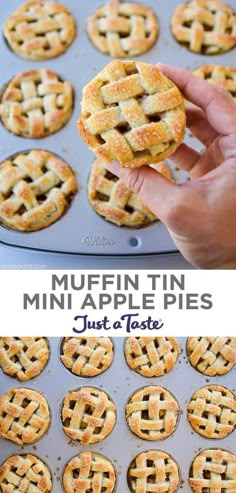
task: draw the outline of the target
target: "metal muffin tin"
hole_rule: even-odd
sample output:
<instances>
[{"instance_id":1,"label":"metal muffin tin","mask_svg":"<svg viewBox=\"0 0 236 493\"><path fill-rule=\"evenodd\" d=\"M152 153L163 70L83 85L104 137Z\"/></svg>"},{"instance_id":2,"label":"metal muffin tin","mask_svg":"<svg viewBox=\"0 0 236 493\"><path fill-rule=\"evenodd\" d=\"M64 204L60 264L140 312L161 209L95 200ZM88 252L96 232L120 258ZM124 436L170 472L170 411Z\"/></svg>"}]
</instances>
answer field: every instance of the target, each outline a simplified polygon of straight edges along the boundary
<instances>
[{"instance_id":1,"label":"metal muffin tin","mask_svg":"<svg viewBox=\"0 0 236 493\"><path fill-rule=\"evenodd\" d=\"M32 148L44 149L56 153L70 165L75 172L80 189L73 200L68 211L61 219L51 226L38 232L24 233L13 231L0 225L0 243L36 250L65 253L99 255L138 255L167 253L176 251L176 247L167 230L160 221L141 229L120 228L106 221L95 213L89 203L87 195L87 182L94 155L82 141L77 133L76 122L80 113L80 102L83 86L95 76L112 58L104 55L95 49L89 40L86 31L86 24L88 17L106 0L94 0L89 2L74 0L62 0L74 16L77 26L77 34L75 40L65 53L59 57L42 62L31 62L20 58L9 49L2 35L0 37L1 64L0 77L0 88L17 73L32 69L45 68L53 70L63 79L71 82L75 90L75 102L73 114L68 123L57 133L42 139L27 139L15 136L6 130L0 122L0 162L13 154ZM235 49L227 53L216 56L195 55L177 43L171 34L170 25L171 15L181 0L173 0L166 2L159 0L139 0L154 10L158 19L159 25L159 36L157 42L150 51L135 59L150 63L165 62L180 67L194 69L204 63L235 65ZM12 0L1 5L1 19L3 24L7 18L20 4L19 0ZM186 174L182 172L175 173L178 183L186 180ZM198 147L199 143L187 136L186 140ZM227 2L235 7L233 0Z\"/></svg>"},{"instance_id":2,"label":"metal muffin tin","mask_svg":"<svg viewBox=\"0 0 236 493\"><path fill-rule=\"evenodd\" d=\"M100 375L92 378L78 377L69 372L63 365L59 359L60 349L60 338L49 338L51 353L49 363L41 375L34 379L22 384L0 372L0 394L14 387L28 387L43 393L49 403L51 411L51 423L48 433L34 445L24 446L19 446L9 441L0 438L0 465L11 455L31 453L39 457L48 464L53 476L53 493L62 493L61 479L63 470L68 461L75 455L87 449L104 455L111 460L117 473L117 493L128 493L127 478L127 471L131 462L137 454L150 449L161 450L172 456L178 463L181 473L181 493L191 493L188 481L189 470L192 460L201 449L212 448L224 448L235 454L236 450L235 440L236 430L225 439L217 440L212 440L202 437L193 431L187 419L187 405L193 393L199 388L208 384L220 384L235 392L236 372L236 367L227 374L220 377L207 377L194 370L188 360L186 353L186 338L178 338L180 349L180 354L175 366L171 372L162 377L145 378L131 370L125 362L123 338L114 338L114 360L110 368ZM67 391L83 386L91 386L101 388L107 392L117 407L117 422L111 434L102 442L89 446L83 446L69 439L63 432L60 417L61 404ZM154 384L164 387L174 395L179 403L180 409L180 417L175 433L168 438L160 441L146 441L135 437L127 426L125 418L125 404L133 392L141 387Z\"/></svg>"}]
</instances>

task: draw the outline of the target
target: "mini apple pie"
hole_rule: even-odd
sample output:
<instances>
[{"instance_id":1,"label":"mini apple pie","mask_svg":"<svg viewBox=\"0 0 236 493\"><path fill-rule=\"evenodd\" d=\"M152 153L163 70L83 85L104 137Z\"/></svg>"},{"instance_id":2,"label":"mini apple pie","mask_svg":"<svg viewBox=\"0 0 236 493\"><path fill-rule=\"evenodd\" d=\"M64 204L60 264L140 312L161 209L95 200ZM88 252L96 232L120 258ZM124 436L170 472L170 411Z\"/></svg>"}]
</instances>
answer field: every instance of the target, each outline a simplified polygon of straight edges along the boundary
<instances>
[{"instance_id":1,"label":"mini apple pie","mask_svg":"<svg viewBox=\"0 0 236 493\"><path fill-rule=\"evenodd\" d=\"M224 89L230 93L236 102L236 68L231 67L222 65L208 64L209 65L204 65L193 71L194 75L212 84L214 84Z\"/></svg>"},{"instance_id":2,"label":"mini apple pie","mask_svg":"<svg viewBox=\"0 0 236 493\"><path fill-rule=\"evenodd\" d=\"M43 371L48 361L50 353L48 340L44 337L0 337L0 366L5 374L18 379L21 382L27 381L36 377Z\"/></svg>"},{"instance_id":3,"label":"mini apple pie","mask_svg":"<svg viewBox=\"0 0 236 493\"><path fill-rule=\"evenodd\" d=\"M85 86L81 103L82 115L78 122L78 130L82 138L95 153L100 158L106 162L119 161L123 167L133 168L159 162L174 152L181 143L184 137L186 121L183 98L177 87L159 70L157 66L141 62L115 60L107 65L94 79Z\"/></svg>"},{"instance_id":4,"label":"mini apple pie","mask_svg":"<svg viewBox=\"0 0 236 493\"><path fill-rule=\"evenodd\" d=\"M94 452L88 451L87 452L83 452L72 458L66 466L64 470L62 479L64 491L66 493L78 493L76 492L85 493L90 492L103 493L113 493L116 485L116 474L111 461L104 456Z\"/></svg>"},{"instance_id":5,"label":"mini apple pie","mask_svg":"<svg viewBox=\"0 0 236 493\"><path fill-rule=\"evenodd\" d=\"M147 7L139 3L133 2L126 3L112 0L101 7L89 18L87 28L88 34L92 42L97 49L103 53L116 58L136 56L146 52L152 47L156 40L158 33L158 22L153 12Z\"/></svg>"},{"instance_id":6,"label":"mini apple pie","mask_svg":"<svg viewBox=\"0 0 236 493\"><path fill-rule=\"evenodd\" d=\"M55 2L39 0L30 0L21 5L6 21L3 27L3 33L11 49L18 55L26 59L35 61L46 60L59 55L65 52L75 38L76 28L74 18L65 6L59 2Z\"/></svg>"},{"instance_id":7,"label":"mini apple pie","mask_svg":"<svg viewBox=\"0 0 236 493\"><path fill-rule=\"evenodd\" d=\"M24 492L45 493L50 493L52 490L52 478L51 473L47 465L37 457L28 453L27 455L14 455L10 457L4 462L0 468L0 490L4 493Z\"/></svg>"},{"instance_id":8,"label":"mini apple pie","mask_svg":"<svg viewBox=\"0 0 236 493\"><path fill-rule=\"evenodd\" d=\"M103 441L112 431L115 425L116 419L116 408L110 397L103 391L94 387L82 387L80 389L68 392L65 397L63 402L61 416L64 432L71 438L80 442L82 445L86 445Z\"/></svg>"},{"instance_id":9,"label":"mini apple pie","mask_svg":"<svg viewBox=\"0 0 236 493\"><path fill-rule=\"evenodd\" d=\"M225 52L233 48L236 44L236 17L231 7L219 0L190 0L189 2L180 4L174 12L171 23L172 33L178 42L186 46L190 50L196 53L208 55L213 55Z\"/></svg>"},{"instance_id":10,"label":"mini apple pie","mask_svg":"<svg viewBox=\"0 0 236 493\"><path fill-rule=\"evenodd\" d=\"M21 153L9 158L0 164L0 223L12 229L22 231L35 231L40 230L49 226L59 219L66 211L70 203L73 196L77 190L77 184L74 174L68 165L57 156L49 152L42 150L32 150Z\"/></svg>"},{"instance_id":11,"label":"mini apple pie","mask_svg":"<svg viewBox=\"0 0 236 493\"><path fill-rule=\"evenodd\" d=\"M131 493L145 493L156 492L175 493L179 487L180 483L180 476L178 464L176 462L169 454L158 450L149 450L149 451L138 454L132 462L128 470L127 477L128 485Z\"/></svg>"},{"instance_id":12,"label":"mini apple pie","mask_svg":"<svg viewBox=\"0 0 236 493\"><path fill-rule=\"evenodd\" d=\"M236 337L189 337L187 340L187 355L192 366L197 370L205 375L209 376L224 375L230 371L236 363Z\"/></svg>"},{"instance_id":13,"label":"mini apple pie","mask_svg":"<svg viewBox=\"0 0 236 493\"><path fill-rule=\"evenodd\" d=\"M138 196L127 188L123 182L112 173L106 169L105 162L100 159L96 159L92 167L88 184L88 195L91 205L96 212L110 222L120 226L133 227L138 228L149 225L158 219L152 212L141 200ZM165 163L162 162L155 165L155 169L168 179L172 180L171 174L169 169Z\"/></svg>"},{"instance_id":14,"label":"mini apple pie","mask_svg":"<svg viewBox=\"0 0 236 493\"><path fill-rule=\"evenodd\" d=\"M39 440L47 431L50 424L50 412L47 401L43 395L33 390L26 388L13 388L3 394L0 398L0 437L10 440L20 445L33 443Z\"/></svg>"},{"instance_id":15,"label":"mini apple pie","mask_svg":"<svg viewBox=\"0 0 236 493\"><path fill-rule=\"evenodd\" d=\"M155 377L162 376L172 370L178 358L179 350L177 339L173 337L128 337L125 341L124 349L126 361L129 367L134 371L145 377Z\"/></svg>"},{"instance_id":16,"label":"mini apple pie","mask_svg":"<svg viewBox=\"0 0 236 493\"><path fill-rule=\"evenodd\" d=\"M108 337L66 337L62 340L61 349L61 360L65 367L70 370L73 374L84 377L93 377L99 375L108 369L113 362L114 354L113 341Z\"/></svg>"},{"instance_id":17,"label":"mini apple pie","mask_svg":"<svg viewBox=\"0 0 236 493\"><path fill-rule=\"evenodd\" d=\"M219 439L224 438L234 430L236 426L236 399L234 394L228 389L219 385L209 385L197 390L193 395L188 405L188 419L192 427L196 432L205 437L211 439Z\"/></svg>"},{"instance_id":18,"label":"mini apple pie","mask_svg":"<svg viewBox=\"0 0 236 493\"><path fill-rule=\"evenodd\" d=\"M168 438L175 430L178 422L179 410L179 406L177 401L173 395L169 391L162 387L152 385L154 386L147 386L137 390L129 399L126 405L126 417L127 423L131 431L137 436L145 440L160 440Z\"/></svg>"},{"instance_id":19,"label":"mini apple pie","mask_svg":"<svg viewBox=\"0 0 236 493\"><path fill-rule=\"evenodd\" d=\"M206 450L202 450L194 459L191 466L189 476L189 483L191 488L194 493L234 493L236 490L236 456L229 451L218 449L208 449Z\"/></svg>"},{"instance_id":20,"label":"mini apple pie","mask_svg":"<svg viewBox=\"0 0 236 493\"><path fill-rule=\"evenodd\" d=\"M0 112L1 119L5 127L14 134L28 138L41 138L54 133L61 129L66 123L71 115L73 107L73 89L71 83L62 81L57 74L49 70L43 69L32 70L16 75L5 87L1 97Z\"/></svg>"}]
</instances>

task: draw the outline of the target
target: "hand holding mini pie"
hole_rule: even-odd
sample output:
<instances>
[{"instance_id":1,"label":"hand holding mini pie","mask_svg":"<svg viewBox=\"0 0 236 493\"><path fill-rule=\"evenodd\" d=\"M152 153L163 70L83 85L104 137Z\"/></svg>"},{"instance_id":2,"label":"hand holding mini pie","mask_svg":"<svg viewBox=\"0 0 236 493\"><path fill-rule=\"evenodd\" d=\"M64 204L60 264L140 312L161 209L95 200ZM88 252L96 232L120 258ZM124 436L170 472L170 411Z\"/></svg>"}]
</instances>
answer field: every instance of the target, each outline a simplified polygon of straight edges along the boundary
<instances>
[{"instance_id":1,"label":"hand holding mini pie","mask_svg":"<svg viewBox=\"0 0 236 493\"><path fill-rule=\"evenodd\" d=\"M183 140L185 129L185 115L183 98L177 87L159 70L157 66L141 62L115 60L109 64L90 82L84 87L81 105L82 114L78 122L78 130L82 138L95 153L100 158L109 163L117 159L123 167L134 168L159 162L174 152Z\"/></svg>"}]
</instances>

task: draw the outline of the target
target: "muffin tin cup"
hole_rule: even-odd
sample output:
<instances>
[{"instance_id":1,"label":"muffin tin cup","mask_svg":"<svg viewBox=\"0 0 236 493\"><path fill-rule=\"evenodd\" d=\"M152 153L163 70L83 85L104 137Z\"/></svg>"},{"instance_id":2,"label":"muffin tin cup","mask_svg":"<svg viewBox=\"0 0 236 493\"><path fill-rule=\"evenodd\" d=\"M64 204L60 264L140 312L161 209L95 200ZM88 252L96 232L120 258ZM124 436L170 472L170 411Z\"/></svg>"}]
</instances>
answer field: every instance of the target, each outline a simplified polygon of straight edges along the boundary
<instances>
[{"instance_id":1,"label":"muffin tin cup","mask_svg":"<svg viewBox=\"0 0 236 493\"><path fill-rule=\"evenodd\" d=\"M178 463L174 457L169 453L168 454L169 456L175 463L177 467L179 475L179 481L178 486L174 492L175 493L177 493L182 486L182 480L181 471ZM129 486L129 477L128 479L129 470L131 467L133 462L136 457L134 457L132 461L130 463L128 467L126 479L127 481L128 492L132 493L132 491L130 487ZM158 447L156 447L155 451L161 452L163 453L164 451ZM148 448L147 450L141 451L144 453L148 452ZM136 454L139 455L139 453ZM165 453L167 453L166 451Z\"/></svg>"},{"instance_id":2,"label":"muffin tin cup","mask_svg":"<svg viewBox=\"0 0 236 493\"><path fill-rule=\"evenodd\" d=\"M96 256L149 255L176 252L176 247L164 225L159 221L140 229L121 228L106 221L92 209L87 196L87 182L95 155L82 141L77 132L76 122L80 115L80 103L83 87L87 83L113 59L109 56L104 55L95 49L87 36L86 27L88 18L103 2L99 0L88 2L73 0L64 0L64 4L74 16L77 27L76 38L66 52L60 56L49 60L36 62L24 60L11 52L1 35L0 40L1 62L0 87L18 73L28 70L42 68L50 69L60 75L61 79L70 81L75 91L74 110L70 119L64 127L56 133L41 139L27 139L13 135L0 123L0 162L23 148L46 148L66 161L75 172L80 189L74 198L66 214L54 224L43 230L27 234L10 230L0 226L0 243L34 250ZM144 4L151 8L157 16L160 30L158 40L150 51L133 59L155 64L161 62L193 70L204 63L213 63L234 66L236 49L220 55L210 56L194 54L178 44L172 36L170 25L172 14L181 0L173 0L166 2L159 0L143 0ZM19 0L11 0L11 2L3 2L1 13L3 22L19 5ZM178 170L173 166L174 173L179 183L186 181L186 173ZM203 146L187 134L186 142L199 150ZM233 0L226 1L234 8Z\"/></svg>"},{"instance_id":3,"label":"muffin tin cup","mask_svg":"<svg viewBox=\"0 0 236 493\"><path fill-rule=\"evenodd\" d=\"M81 441L70 437L69 436L63 428L62 413L62 412L64 404L65 395L60 405L60 409L59 418L63 432L67 438L68 439L75 444L80 445L83 449L83 451L86 451L89 446L90 450L96 443L99 444L103 443L113 432L117 424L117 409L115 409L115 423L113 428L107 436L102 440L98 441L95 443L90 443L86 445L81 443ZM88 384L81 385L81 387L70 389L66 392L76 392L84 388L84 387L88 387L95 390L102 390L109 398L112 403L115 404L114 400L111 398L107 390L103 388L102 389L98 387L90 385L89 386L89 381ZM88 378L92 378L93 377L86 377Z\"/></svg>"},{"instance_id":4,"label":"muffin tin cup","mask_svg":"<svg viewBox=\"0 0 236 493\"><path fill-rule=\"evenodd\" d=\"M9 383L11 380L12 384L11 388L14 388L14 385L17 384L27 385L27 389L28 387L28 382L33 384L35 383L33 383L36 378L40 377L43 372L45 371L50 360L51 354L51 349L50 345L49 338L45 336L46 343L49 351L49 354L48 359L45 365L39 374L36 376L24 381L20 381L17 377L9 375L6 373L5 373L0 364L0 375L2 374L9 379Z\"/></svg>"},{"instance_id":5,"label":"muffin tin cup","mask_svg":"<svg viewBox=\"0 0 236 493\"><path fill-rule=\"evenodd\" d=\"M158 384L159 383L151 383L151 381L149 385L142 386L136 389L128 398L125 404L125 418L127 427L129 431L132 435L148 444L153 443L151 444L155 443L158 444L158 443L168 439L169 438L175 433L178 427L180 419L181 412L180 405L176 397L168 388ZM177 412L176 424L174 429L170 435L166 437L161 437L158 439L150 439L148 440L142 437L138 437L130 427L128 423L128 419L126 417L126 408L132 398L136 393L137 392L151 386L160 386L164 389L162 390L169 392L169 393L177 403L179 407L179 409ZM158 377L153 377L156 378L160 378Z\"/></svg>"},{"instance_id":6,"label":"muffin tin cup","mask_svg":"<svg viewBox=\"0 0 236 493\"><path fill-rule=\"evenodd\" d=\"M65 337L63 337L62 339L61 337L58 347L58 357L64 369L65 369L72 375L79 378L88 379L88 383L89 383L89 379L94 378L96 378L102 375L109 370L113 363L115 356L115 349L114 338L110 337L109 338L111 341L113 345L113 359L109 367L102 371L100 374L93 376L78 375L74 373L70 369L66 367L61 359L63 344ZM85 385L88 386L90 385Z\"/></svg>"},{"instance_id":7,"label":"muffin tin cup","mask_svg":"<svg viewBox=\"0 0 236 493\"><path fill-rule=\"evenodd\" d=\"M196 390L210 383L221 385L232 391L235 391L236 367L226 376L208 378L193 369L188 360L185 349L186 338L177 338L180 346L180 354L177 363L172 371L162 377L146 378L130 370L126 363L123 352L124 338L117 337L113 339L115 350L114 361L108 370L99 376L87 378L74 375L67 370L60 362L59 354L60 338L49 338L51 349L51 356L47 367L40 376L30 381L30 387L46 396L49 403L51 415L51 425L44 437L34 444L21 446L0 438L0 464L9 456L18 453L31 453L40 457L46 462L52 473L56 487L56 493L64 493L61 484L61 477L65 466L71 458L81 452L88 450L101 454L108 458L116 468L117 474L117 491L124 493L130 493L127 483L127 473L129 465L140 452L151 450L162 450L174 458L178 464L181 472L182 486L180 492L185 493L190 493L188 478L191 462L200 450L211 448L222 448L235 453L235 437L236 430L224 439L218 440L209 439L202 437L193 431L187 419L187 407L191 397ZM63 431L60 416L60 406L67 392L72 389L84 386L98 387L107 392L117 407L117 418L115 427L109 436L101 442L87 446L83 446L67 437ZM139 438L132 434L127 425L125 417L125 404L131 394L141 387L151 384L165 387L176 397L180 407L180 417L178 425L174 433L163 441L147 441ZM8 377L0 372L0 388L1 394L13 387L12 382ZM24 383L19 383L14 387L25 387Z\"/></svg>"},{"instance_id":8,"label":"muffin tin cup","mask_svg":"<svg viewBox=\"0 0 236 493\"><path fill-rule=\"evenodd\" d=\"M31 387L23 384L28 382L22 382L22 384L23 385L19 386L19 381L17 386L7 386L4 391L2 391L1 378L0 381L0 397L6 392L11 390L12 389L23 388L27 390L33 390L39 393L45 400L47 404L49 412L49 423L47 428L43 435L38 438L35 440L29 443L25 443L19 444L15 442L9 438L4 438L0 437L0 441L5 442L5 441L15 445L17 448L15 452L9 455L14 455L19 453L19 450L24 450L25 447L33 447L33 450L36 450L37 448L35 444L37 444L47 435L48 435L51 427L52 421L52 416L51 407L49 403L49 398L45 397L45 393L38 389L32 385ZM1 453L0 455L0 463L1 461ZM50 394L50 392L48 392L48 397ZM29 453L31 453L34 455L33 451ZM4 448L2 445L0 447ZM17 451L18 448L18 453Z\"/></svg>"},{"instance_id":9,"label":"muffin tin cup","mask_svg":"<svg viewBox=\"0 0 236 493\"><path fill-rule=\"evenodd\" d=\"M41 458L43 457L41 457L36 454L32 452L30 455L33 455L43 463L48 469L50 473L51 478L52 488L51 487L50 493L51 493L54 491L54 487L55 485L53 475L51 470L49 466L46 461ZM1 463L0 464L0 468L1 468L6 460L10 459L12 455L20 455L18 456L26 457L29 453L30 452L20 453L14 452L16 453L12 454L5 458L5 460Z\"/></svg>"}]
</instances>

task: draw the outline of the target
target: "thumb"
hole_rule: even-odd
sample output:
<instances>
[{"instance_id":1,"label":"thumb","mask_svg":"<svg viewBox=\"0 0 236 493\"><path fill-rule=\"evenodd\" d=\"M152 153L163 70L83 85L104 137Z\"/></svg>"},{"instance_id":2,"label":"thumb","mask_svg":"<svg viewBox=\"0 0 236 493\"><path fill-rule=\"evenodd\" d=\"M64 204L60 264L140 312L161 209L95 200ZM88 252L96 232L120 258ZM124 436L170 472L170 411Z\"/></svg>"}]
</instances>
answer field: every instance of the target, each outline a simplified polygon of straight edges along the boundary
<instances>
[{"instance_id":1,"label":"thumb","mask_svg":"<svg viewBox=\"0 0 236 493\"><path fill-rule=\"evenodd\" d=\"M166 178L159 172L149 166L144 166L137 168L121 168L118 162L111 163L105 163L108 170L120 178L128 188L138 195L141 199L161 221L168 224L168 219L173 213L180 198L182 189L181 186L177 185Z\"/></svg>"}]
</instances>

